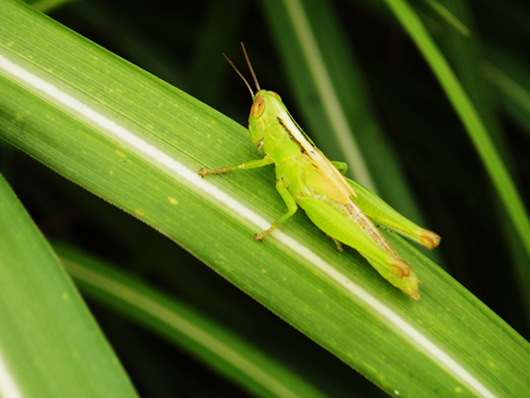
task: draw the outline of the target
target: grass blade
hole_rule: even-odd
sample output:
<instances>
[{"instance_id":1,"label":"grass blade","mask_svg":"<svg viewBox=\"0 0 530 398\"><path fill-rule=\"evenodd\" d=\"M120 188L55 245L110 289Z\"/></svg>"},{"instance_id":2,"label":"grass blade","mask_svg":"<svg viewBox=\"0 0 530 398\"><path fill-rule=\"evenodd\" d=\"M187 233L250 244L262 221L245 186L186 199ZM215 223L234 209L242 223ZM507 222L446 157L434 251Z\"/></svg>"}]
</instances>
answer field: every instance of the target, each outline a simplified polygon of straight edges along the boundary
<instances>
[{"instance_id":1,"label":"grass blade","mask_svg":"<svg viewBox=\"0 0 530 398\"><path fill-rule=\"evenodd\" d=\"M0 394L4 397L50 397L65 396L90 397L111 395L115 397L137 397L136 392L84 303L53 252L17 199L4 179L0 174L0 277L2 284L0 292Z\"/></svg>"},{"instance_id":2,"label":"grass blade","mask_svg":"<svg viewBox=\"0 0 530 398\"><path fill-rule=\"evenodd\" d=\"M387 0L387 2L416 44L435 73L452 104L461 119L483 162L507 212L526 250L527 254L530 258L530 223L526 209L511 177L482 121L472 103L445 59L434 43L417 16L407 3L401 0ZM525 281L527 287L530 281Z\"/></svg>"}]
</instances>

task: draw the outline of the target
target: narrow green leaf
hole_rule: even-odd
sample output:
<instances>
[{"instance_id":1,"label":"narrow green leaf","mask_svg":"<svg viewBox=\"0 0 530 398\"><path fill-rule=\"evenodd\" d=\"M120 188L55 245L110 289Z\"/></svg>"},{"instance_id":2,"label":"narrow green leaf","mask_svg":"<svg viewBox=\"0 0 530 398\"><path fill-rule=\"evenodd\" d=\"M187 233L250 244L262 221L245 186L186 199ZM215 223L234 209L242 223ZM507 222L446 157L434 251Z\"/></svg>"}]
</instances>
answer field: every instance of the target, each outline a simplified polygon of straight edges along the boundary
<instances>
[{"instance_id":1,"label":"narrow green leaf","mask_svg":"<svg viewBox=\"0 0 530 398\"><path fill-rule=\"evenodd\" d=\"M220 98L222 95L220 89L222 78L228 72L229 66L222 58L219 49L228 48L239 40L236 37L237 20L240 16L244 2L240 0L216 0L211 2L201 32L196 41L194 56L192 61L188 69L187 90L195 95L197 98L210 105L221 102ZM223 35L219 35L219 31L224 31ZM208 79L203 78L208 75Z\"/></svg>"},{"instance_id":2,"label":"narrow green leaf","mask_svg":"<svg viewBox=\"0 0 530 398\"><path fill-rule=\"evenodd\" d=\"M386 0L389 5L417 45L437 77L463 123L479 154L507 212L526 249L527 256L530 257L530 221L525 207L512 179L478 113L454 73L417 16L404 0Z\"/></svg>"},{"instance_id":3,"label":"narrow green leaf","mask_svg":"<svg viewBox=\"0 0 530 398\"><path fill-rule=\"evenodd\" d=\"M5 397L93 397L98 396L137 397L136 392L84 303L53 252L17 199L4 179L0 174L0 278L2 285L0 292L0 396Z\"/></svg>"},{"instance_id":4,"label":"narrow green leaf","mask_svg":"<svg viewBox=\"0 0 530 398\"><path fill-rule=\"evenodd\" d=\"M444 19L454 28L464 36L469 38L471 35L471 31L466 27L464 23L463 23L441 3L435 0L424 0L430 7Z\"/></svg>"},{"instance_id":5,"label":"narrow green leaf","mask_svg":"<svg viewBox=\"0 0 530 398\"><path fill-rule=\"evenodd\" d=\"M530 74L528 70L521 62L496 49L490 49L490 53L491 63L487 64L484 71L485 77L497 87L500 93L500 97L503 102L504 108L520 125L524 127L526 132L530 135Z\"/></svg>"},{"instance_id":6,"label":"narrow green leaf","mask_svg":"<svg viewBox=\"0 0 530 398\"><path fill-rule=\"evenodd\" d=\"M30 4L36 9L42 12L47 13L48 13L73 1L75 0L29 0L25 2L29 4Z\"/></svg>"}]
</instances>

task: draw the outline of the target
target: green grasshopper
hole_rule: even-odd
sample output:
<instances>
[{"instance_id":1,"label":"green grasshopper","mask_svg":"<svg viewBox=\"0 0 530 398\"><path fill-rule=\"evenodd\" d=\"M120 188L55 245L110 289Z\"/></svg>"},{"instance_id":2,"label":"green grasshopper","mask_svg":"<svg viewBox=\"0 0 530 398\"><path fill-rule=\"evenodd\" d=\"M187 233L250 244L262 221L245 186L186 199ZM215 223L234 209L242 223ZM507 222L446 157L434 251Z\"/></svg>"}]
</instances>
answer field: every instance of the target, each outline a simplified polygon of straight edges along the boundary
<instances>
[{"instance_id":1,"label":"green grasshopper","mask_svg":"<svg viewBox=\"0 0 530 398\"><path fill-rule=\"evenodd\" d=\"M322 153L296 123L277 93L273 91L261 89L243 44L241 43L246 60L257 89L255 95L249 83L225 54L223 55L245 83L253 99L249 117L249 133L251 142L266 153L264 158L243 163L236 166L228 166L216 169L201 169L198 173L202 176L209 174L220 174L237 169L253 169L274 163L276 170L276 188L288 208L287 212L272 224L270 228L256 235L254 240L259 241L273 232L277 226L292 216L299 206L304 210L313 223L335 241L338 251L342 251L341 242L357 249L380 274L393 285L416 300L421 299L417 288L420 282L409 264L402 259L375 226L371 219L430 249L438 246L441 237L435 233L418 226L397 212L376 195L360 184L345 177L347 165L341 162L332 162Z\"/></svg>"}]
</instances>

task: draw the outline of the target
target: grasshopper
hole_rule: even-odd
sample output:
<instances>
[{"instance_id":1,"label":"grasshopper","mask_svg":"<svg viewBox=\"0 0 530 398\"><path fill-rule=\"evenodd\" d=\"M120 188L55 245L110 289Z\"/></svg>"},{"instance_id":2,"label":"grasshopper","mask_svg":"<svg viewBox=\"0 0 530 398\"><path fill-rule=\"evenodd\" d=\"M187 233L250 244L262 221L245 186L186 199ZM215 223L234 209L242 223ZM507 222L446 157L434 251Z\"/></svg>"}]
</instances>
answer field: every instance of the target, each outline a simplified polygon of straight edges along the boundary
<instances>
[{"instance_id":1,"label":"grasshopper","mask_svg":"<svg viewBox=\"0 0 530 398\"><path fill-rule=\"evenodd\" d=\"M212 169L201 169L198 173L202 176L209 174L220 174L237 169L245 170L266 166L274 163L276 172L276 188L287 207L287 212L274 222L269 229L255 235L255 240L260 241L274 231L277 226L290 218L300 206L314 224L335 241L338 251L342 251L341 242L356 249L388 282L416 300L421 299L417 288L420 282L409 264L402 259L373 223L380 224L430 249L438 246L441 237L435 233L418 226L400 214L364 186L343 176L347 169L347 164L340 162L332 162L321 152L297 124L276 92L260 88L258 81L243 43L241 43L246 60L258 92L254 93L249 83L225 54L223 55L245 83L250 92L253 101L249 117L249 133L251 142L266 154L262 159L246 162L239 165Z\"/></svg>"}]
</instances>

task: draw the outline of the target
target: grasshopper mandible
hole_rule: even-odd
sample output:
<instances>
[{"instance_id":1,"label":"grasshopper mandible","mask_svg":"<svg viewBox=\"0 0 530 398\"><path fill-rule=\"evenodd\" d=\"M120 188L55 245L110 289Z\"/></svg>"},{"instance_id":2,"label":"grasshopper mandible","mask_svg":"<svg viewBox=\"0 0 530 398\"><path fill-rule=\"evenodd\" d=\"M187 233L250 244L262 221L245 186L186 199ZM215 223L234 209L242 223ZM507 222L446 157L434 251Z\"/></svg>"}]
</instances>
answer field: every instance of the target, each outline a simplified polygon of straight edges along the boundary
<instances>
[{"instance_id":1,"label":"grasshopper mandible","mask_svg":"<svg viewBox=\"0 0 530 398\"><path fill-rule=\"evenodd\" d=\"M315 145L296 123L277 93L273 91L261 89L243 44L241 43L246 60L257 89L255 94L249 83L225 54L223 55L245 83L251 94L253 102L249 117L249 133L251 142L266 154L264 158L247 162L234 166L228 166L216 169L201 169L198 173L202 176L209 174L220 174L237 169L250 169L275 164L276 174L276 188L288 208L287 212L272 224L270 228L256 235L255 240L259 241L274 231L278 225L284 222L294 214L299 206L304 210L313 223L335 241L338 250L342 252L341 243L355 248L386 280L416 300L421 299L417 288L420 282L410 266L397 253L373 223L371 219L430 249L438 246L441 237L435 233L418 226L397 212L376 195L360 184L345 177L347 165L341 162L331 162Z\"/></svg>"}]
</instances>

